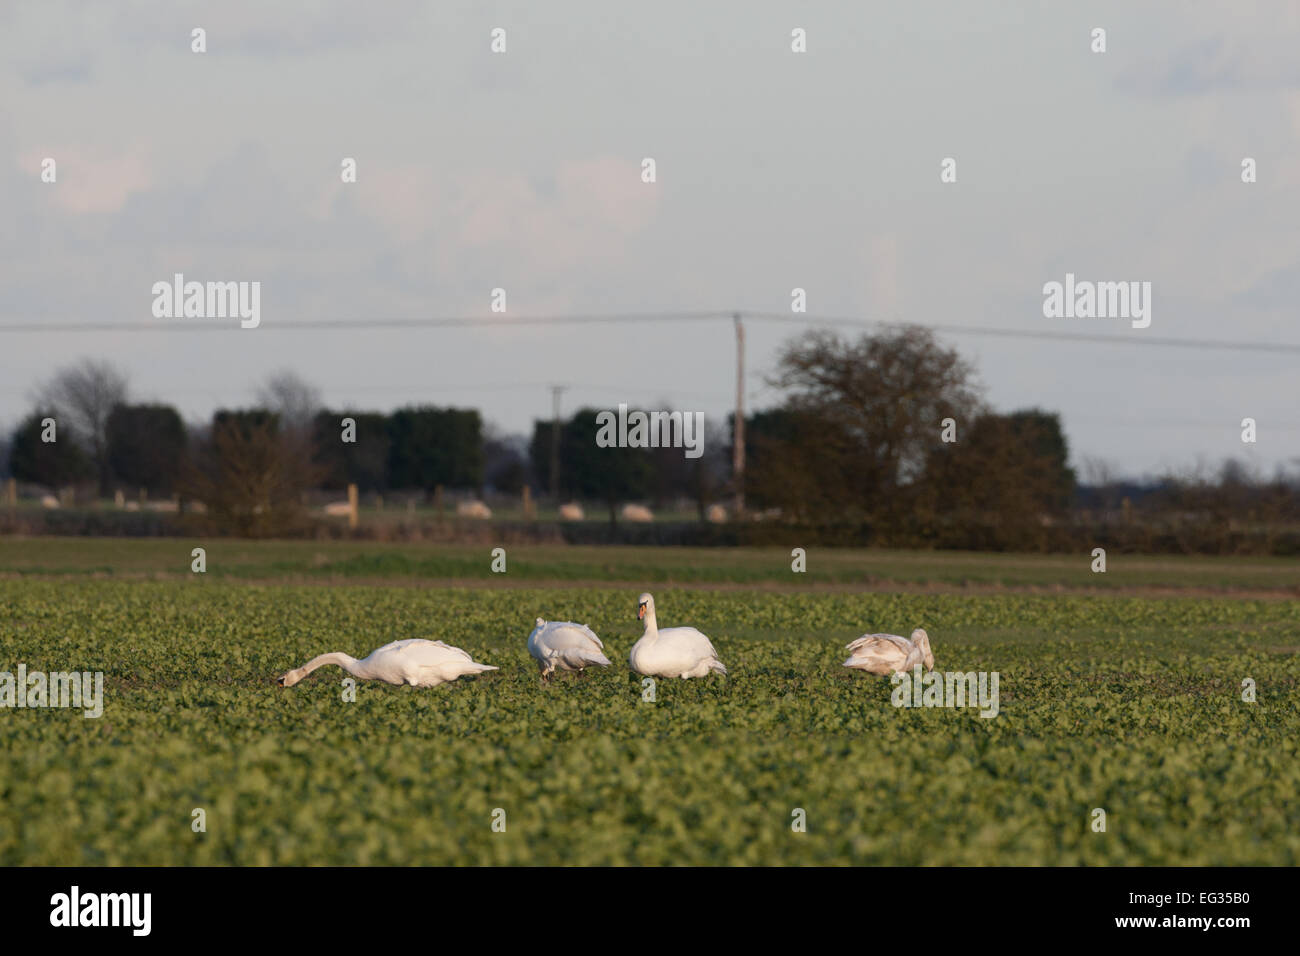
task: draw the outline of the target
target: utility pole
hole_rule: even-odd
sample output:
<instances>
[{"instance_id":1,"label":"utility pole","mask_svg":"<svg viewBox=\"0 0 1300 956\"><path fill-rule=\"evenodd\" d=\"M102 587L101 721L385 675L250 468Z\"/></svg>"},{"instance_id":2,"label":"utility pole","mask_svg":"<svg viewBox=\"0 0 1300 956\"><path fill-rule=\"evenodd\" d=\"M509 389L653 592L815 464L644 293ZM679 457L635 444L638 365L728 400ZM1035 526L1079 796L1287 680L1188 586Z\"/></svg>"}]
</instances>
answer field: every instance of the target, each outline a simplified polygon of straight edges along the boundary
<instances>
[{"instance_id":1,"label":"utility pole","mask_svg":"<svg viewBox=\"0 0 1300 956\"><path fill-rule=\"evenodd\" d=\"M736 382L736 402L733 439L733 476L735 496L735 514L737 519L743 518L745 505L744 497L745 448L744 421L744 332L740 312L733 313L736 336L737 377Z\"/></svg>"},{"instance_id":2,"label":"utility pole","mask_svg":"<svg viewBox=\"0 0 1300 956\"><path fill-rule=\"evenodd\" d=\"M550 470L550 488L551 496L558 507L559 501L559 481L560 423L560 397L566 386L551 386L553 402L553 409Z\"/></svg>"}]
</instances>

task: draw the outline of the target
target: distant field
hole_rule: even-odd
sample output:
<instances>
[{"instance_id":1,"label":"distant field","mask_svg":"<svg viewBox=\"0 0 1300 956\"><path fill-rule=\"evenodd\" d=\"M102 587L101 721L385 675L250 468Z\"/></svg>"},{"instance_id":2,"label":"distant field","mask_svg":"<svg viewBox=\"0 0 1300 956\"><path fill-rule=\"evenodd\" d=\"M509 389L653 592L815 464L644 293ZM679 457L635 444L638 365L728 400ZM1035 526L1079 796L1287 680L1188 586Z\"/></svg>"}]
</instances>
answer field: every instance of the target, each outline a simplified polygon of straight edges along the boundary
<instances>
[{"instance_id":1,"label":"distant field","mask_svg":"<svg viewBox=\"0 0 1300 956\"><path fill-rule=\"evenodd\" d=\"M0 864L634 863L1035 864L1300 863L1300 602L1107 596L767 593L661 588L655 592L664 624L691 622L709 632L732 673L725 679L659 682L653 704L626 668L626 652L639 633L632 592L567 588L483 589L248 584L229 579L0 579L0 670L102 670L106 675L104 716L96 720L57 710L0 710L5 771L0 780ZM987 720L972 710L895 708L889 681L841 669L845 640L871 628L904 631L921 623L931 631L938 669L1000 672L1000 713ZM445 638L502 670L428 691L362 683L355 704L341 700L340 670L323 670L289 691L273 687L273 676L327 649L362 655L390 639ZM523 643L535 615L588 621L606 640L613 669L542 686ZM1257 704L1239 698L1247 676L1260 688ZM1095 807L1108 814L1105 834L1089 828ZM193 809L207 812L207 832L191 831ZM807 833L790 829L796 809L806 813ZM497 809L505 811L506 832L490 828Z\"/></svg>"},{"instance_id":2,"label":"distant field","mask_svg":"<svg viewBox=\"0 0 1300 956\"><path fill-rule=\"evenodd\" d=\"M475 582L497 585L562 582L636 587L642 584L731 585L768 588L1034 589L1213 592L1260 592L1260 596L1300 596L1300 560L1284 558L1108 555L1106 574L1091 572L1092 555L1031 555L920 551L886 551L810 548L806 573L792 573L790 552L782 549L660 548L516 545L507 547L507 573L493 574L489 547L405 543L97 538L0 538L0 575L189 576L192 547L206 548L208 578L361 582Z\"/></svg>"}]
</instances>

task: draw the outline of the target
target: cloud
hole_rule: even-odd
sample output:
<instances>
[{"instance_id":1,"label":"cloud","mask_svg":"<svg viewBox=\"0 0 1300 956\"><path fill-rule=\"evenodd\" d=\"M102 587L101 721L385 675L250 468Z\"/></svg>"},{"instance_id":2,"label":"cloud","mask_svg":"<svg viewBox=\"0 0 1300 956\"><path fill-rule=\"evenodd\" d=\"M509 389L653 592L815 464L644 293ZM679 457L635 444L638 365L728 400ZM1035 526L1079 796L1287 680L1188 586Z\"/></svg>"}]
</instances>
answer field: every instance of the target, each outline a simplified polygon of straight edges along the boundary
<instances>
[{"instance_id":1,"label":"cloud","mask_svg":"<svg viewBox=\"0 0 1300 956\"><path fill-rule=\"evenodd\" d=\"M427 237L437 248L436 260L445 271L465 273L479 263L512 263L511 275L535 278L619 258L633 238L651 225L658 212L660 190L641 182L638 161L607 155L559 162L551 173L535 180L518 173L480 170L459 174L443 173L426 165L377 165L358 177L363 190L348 206L382 225L393 239L408 242Z\"/></svg>"},{"instance_id":2,"label":"cloud","mask_svg":"<svg viewBox=\"0 0 1300 956\"><path fill-rule=\"evenodd\" d=\"M113 237L116 244L168 246L181 241L209 246L224 245L234 250L246 245L251 251L271 244L300 245L305 235L310 235L314 223L301 194L306 191L280 175L271 167L269 148L259 143L244 141L214 160L198 182L170 184L133 197L113 224Z\"/></svg>"},{"instance_id":3,"label":"cloud","mask_svg":"<svg viewBox=\"0 0 1300 956\"><path fill-rule=\"evenodd\" d=\"M57 181L47 186L57 207L75 215L112 213L122 209L131 195L148 189L153 179L147 154L142 147L135 146L123 151L109 151L94 147L62 145L38 152L29 150L18 156L18 165L38 182L43 160L48 156L56 161Z\"/></svg>"},{"instance_id":4,"label":"cloud","mask_svg":"<svg viewBox=\"0 0 1300 956\"><path fill-rule=\"evenodd\" d=\"M386 0L381 10L369 5L346 2L323 3L319 0L267 3L262 0L226 0L222 4L213 6L194 22L208 31L209 51L256 57L301 56L346 50L355 51L406 35L423 15L421 4L413 0Z\"/></svg>"},{"instance_id":5,"label":"cloud","mask_svg":"<svg viewBox=\"0 0 1300 956\"><path fill-rule=\"evenodd\" d=\"M1262 310L1281 309L1294 310L1296 302L1300 302L1300 261L1290 266L1269 271L1250 284L1245 290L1232 296L1232 303Z\"/></svg>"},{"instance_id":6,"label":"cloud","mask_svg":"<svg viewBox=\"0 0 1300 956\"><path fill-rule=\"evenodd\" d=\"M64 58L43 58L19 68L21 78L28 86L37 87L58 84L82 84L90 82L94 74L91 55L87 51L73 56Z\"/></svg>"},{"instance_id":7,"label":"cloud","mask_svg":"<svg viewBox=\"0 0 1300 956\"><path fill-rule=\"evenodd\" d=\"M1230 36L1220 33L1187 43L1170 54L1146 59L1122 72L1117 80L1117 87L1122 91L1140 95L1167 97L1201 96L1219 93L1254 93L1300 89L1300 58L1295 57L1296 32L1269 38Z\"/></svg>"},{"instance_id":8,"label":"cloud","mask_svg":"<svg viewBox=\"0 0 1300 956\"><path fill-rule=\"evenodd\" d=\"M638 162L606 156L560 163L551 180L539 186L518 175L473 175L461 184L458 237L468 248L525 248L550 267L557 268L616 257L623 241L647 226L654 219L661 190L641 182Z\"/></svg>"}]
</instances>

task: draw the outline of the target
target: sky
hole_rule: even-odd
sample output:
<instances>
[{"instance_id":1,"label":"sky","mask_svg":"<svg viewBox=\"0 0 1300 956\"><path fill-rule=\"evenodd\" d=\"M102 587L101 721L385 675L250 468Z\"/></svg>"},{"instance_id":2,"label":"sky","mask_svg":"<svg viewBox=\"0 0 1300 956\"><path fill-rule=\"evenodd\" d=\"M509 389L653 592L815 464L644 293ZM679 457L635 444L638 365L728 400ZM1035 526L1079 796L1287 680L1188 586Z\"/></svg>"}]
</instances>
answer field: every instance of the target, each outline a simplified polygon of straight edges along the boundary
<instances>
[{"instance_id":1,"label":"sky","mask_svg":"<svg viewBox=\"0 0 1300 956\"><path fill-rule=\"evenodd\" d=\"M0 426L15 426L50 373L85 356L111 361L127 372L134 400L169 402L195 422L221 407L246 407L269 374L289 367L320 389L328 406L387 410L413 402L478 407L496 428L521 433L551 413L551 385L565 385L564 408L656 402L721 419L735 403L735 340L728 319L523 327L494 324L492 289L506 289L506 316L727 311L790 313L792 288L806 289L808 314L941 326L1103 334L1104 343L941 334L976 366L986 401L1000 411L1037 407L1061 412L1075 466L1098 461L1131 478L1239 459L1264 473L1300 465L1300 353L1140 346L1143 338L1300 344L1300 2L993 3L987 2L550 2L221 3L15 1L0 6ZM189 280L261 282L261 325L248 330L227 319L154 319L152 286L180 272ZM1124 318L1046 318L1043 286L1070 273L1081 280L1151 282L1151 326L1141 330ZM747 321L745 399L752 410L780 400L770 380L781 346L809 325ZM296 320L458 317L480 319L468 327L295 329ZM102 322L105 330L64 332L45 325ZM1240 441L1244 417L1257 420L1257 443ZM207 53L191 52L193 28L206 30ZM357 160L357 182L341 181L343 158ZM791 51L793 29L806 30L807 53ZM1257 182L1242 183L1243 158L1255 159ZM44 158L56 160L57 182L41 182ZM941 182L941 161L956 160L956 182ZM491 51L493 28L505 30L506 52ZM1093 29L1106 30L1106 52L1093 52ZM112 331L115 323L156 323L144 331ZM655 159L656 180L642 182L644 158ZM200 332L176 331L184 323L223 326Z\"/></svg>"}]
</instances>

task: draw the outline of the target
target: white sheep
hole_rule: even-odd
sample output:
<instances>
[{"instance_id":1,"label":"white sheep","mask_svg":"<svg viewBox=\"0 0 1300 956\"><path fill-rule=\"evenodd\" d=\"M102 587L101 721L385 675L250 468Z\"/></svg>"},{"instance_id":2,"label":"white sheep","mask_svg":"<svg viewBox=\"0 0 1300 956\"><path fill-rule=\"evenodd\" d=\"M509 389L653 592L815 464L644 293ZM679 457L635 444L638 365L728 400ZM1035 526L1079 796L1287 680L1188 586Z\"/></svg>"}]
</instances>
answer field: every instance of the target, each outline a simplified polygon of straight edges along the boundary
<instances>
[{"instance_id":1,"label":"white sheep","mask_svg":"<svg viewBox=\"0 0 1300 956\"><path fill-rule=\"evenodd\" d=\"M585 513L581 505L575 501L570 503L562 504L559 508L559 516L561 520L568 521L580 521L584 519Z\"/></svg>"},{"instance_id":2,"label":"white sheep","mask_svg":"<svg viewBox=\"0 0 1300 956\"><path fill-rule=\"evenodd\" d=\"M479 519L490 519L492 516L492 510L484 503L477 500L463 501L457 504L457 516Z\"/></svg>"},{"instance_id":3,"label":"white sheep","mask_svg":"<svg viewBox=\"0 0 1300 956\"><path fill-rule=\"evenodd\" d=\"M650 509L642 505L632 504L626 504L622 510L622 517L627 521L637 523L646 523L651 522L655 519Z\"/></svg>"}]
</instances>

